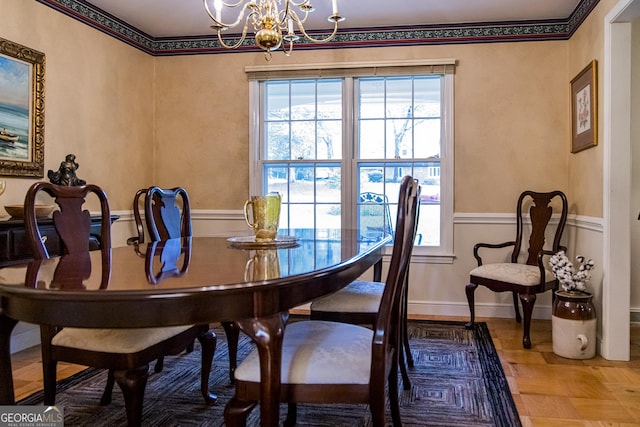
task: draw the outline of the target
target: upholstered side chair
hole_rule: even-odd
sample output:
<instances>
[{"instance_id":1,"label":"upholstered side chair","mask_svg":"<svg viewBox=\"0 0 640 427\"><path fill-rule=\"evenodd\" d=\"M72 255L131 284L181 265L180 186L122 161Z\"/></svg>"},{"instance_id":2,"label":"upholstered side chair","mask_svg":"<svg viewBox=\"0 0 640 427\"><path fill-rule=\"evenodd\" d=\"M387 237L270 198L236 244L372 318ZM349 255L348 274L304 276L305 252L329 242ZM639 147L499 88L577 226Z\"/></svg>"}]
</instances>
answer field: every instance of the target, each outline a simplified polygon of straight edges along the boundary
<instances>
[{"instance_id":1,"label":"upholstered side chair","mask_svg":"<svg viewBox=\"0 0 640 427\"><path fill-rule=\"evenodd\" d=\"M373 281L354 281L340 291L314 301L310 304L310 316L312 320L324 320L357 324L375 325L379 307L385 284L381 279L381 269L374 269ZM411 386L407 366L412 367L414 362L411 352L407 328L408 293L409 271L407 271L405 281L403 295L401 334L402 345L398 356L400 370L403 380L403 388L409 390ZM382 233L393 233L388 200L386 195L371 193L362 193L359 198L360 206L370 208L381 208L380 215L383 219L382 224L375 228L378 236ZM365 225L364 232L367 236L372 225ZM413 241L415 242L416 234L414 230ZM417 216L419 214L419 202Z\"/></svg>"},{"instance_id":2,"label":"upholstered side chair","mask_svg":"<svg viewBox=\"0 0 640 427\"><path fill-rule=\"evenodd\" d=\"M296 424L297 404L308 403L350 403L367 404L372 415L372 424L376 427L385 425L385 391L387 383L393 426L401 426L401 421L398 398L398 354L400 342L399 334L405 278L413 247L413 238L418 207L419 187L413 178L405 177L401 183L393 252L377 318L373 330L363 326L345 323L314 320L294 322L286 327L283 339L280 401L289 403L288 416L283 425L292 426ZM225 409L225 423L228 427L245 425L247 417L260 398L260 372L258 351L254 350L236 369L235 394Z\"/></svg>"},{"instance_id":3,"label":"upholstered side chair","mask_svg":"<svg viewBox=\"0 0 640 427\"><path fill-rule=\"evenodd\" d=\"M548 257L562 249L567 250L560 244L567 218L568 206L566 195L560 191L543 192L525 191L519 196L516 208L516 231L515 240L501 243L477 243L474 247L473 252L478 266L471 271L469 282L466 286L466 294L470 311L470 321L466 327L472 327L475 321L475 291L478 286L482 285L494 292L512 292L516 322L521 323L518 299L522 305L524 319L522 344L525 349L531 348L530 328L532 315L537 294L557 288L558 284L554 274L548 267ZM480 253L482 251L499 249L512 247L510 262L502 262L484 263ZM555 213L557 217L557 223L551 244L545 249L546 235ZM530 225L524 222L527 211Z\"/></svg>"}]
</instances>

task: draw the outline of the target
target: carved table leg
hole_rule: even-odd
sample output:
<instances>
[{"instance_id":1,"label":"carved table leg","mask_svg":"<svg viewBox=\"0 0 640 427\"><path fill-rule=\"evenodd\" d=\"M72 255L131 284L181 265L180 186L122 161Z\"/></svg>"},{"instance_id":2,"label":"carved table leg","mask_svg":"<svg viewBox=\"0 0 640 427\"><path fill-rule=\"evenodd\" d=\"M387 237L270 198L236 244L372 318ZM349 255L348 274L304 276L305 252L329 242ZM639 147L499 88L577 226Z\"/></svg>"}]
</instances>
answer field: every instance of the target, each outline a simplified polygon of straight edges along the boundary
<instances>
[{"instance_id":1,"label":"carved table leg","mask_svg":"<svg viewBox=\"0 0 640 427\"><path fill-rule=\"evenodd\" d=\"M11 363L10 346L11 333L17 322L17 321L0 314L0 384L3 384L0 388L0 404L5 405L11 405L15 404L14 389L13 384Z\"/></svg>"},{"instance_id":2,"label":"carved table leg","mask_svg":"<svg viewBox=\"0 0 640 427\"><path fill-rule=\"evenodd\" d=\"M260 387L261 391L260 404L262 426L277 426L279 422L279 405L281 370L282 345L285 327L289 316L288 312L283 312L265 317L236 321L237 326L256 343L260 361L261 383Z\"/></svg>"}]
</instances>

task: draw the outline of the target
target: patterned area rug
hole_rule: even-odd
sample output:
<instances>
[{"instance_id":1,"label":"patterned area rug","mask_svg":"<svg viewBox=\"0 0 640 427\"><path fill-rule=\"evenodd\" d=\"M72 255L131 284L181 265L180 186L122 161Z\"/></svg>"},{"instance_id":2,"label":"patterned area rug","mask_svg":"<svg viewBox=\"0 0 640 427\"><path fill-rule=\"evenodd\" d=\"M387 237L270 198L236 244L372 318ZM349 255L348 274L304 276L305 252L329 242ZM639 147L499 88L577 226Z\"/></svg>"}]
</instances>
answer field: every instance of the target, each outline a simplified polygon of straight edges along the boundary
<instances>
[{"instance_id":1,"label":"patterned area rug","mask_svg":"<svg viewBox=\"0 0 640 427\"><path fill-rule=\"evenodd\" d=\"M411 390L401 390L400 401L403 426L522 426L486 324L479 322L474 330L466 330L462 322L436 321L409 321L411 349L416 366L410 370ZM143 418L144 426L223 426L223 408L234 391L228 380L228 360L226 340L222 328L215 327L218 343L210 384L210 390L218 395L218 402L210 407L205 405L199 391L200 352L198 343L194 352L166 358L163 372L156 374L152 369L146 389ZM56 404L64 408L65 426L113 426L126 425L126 417L121 393L116 385L112 404L100 407L99 403L107 372L90 368L59 382ZM298 426L371 426L370 414L366 405L298 405ZM18 402L22 405L42 405L42 391ZM250 351L252 344L246 337L241 337L239 360ZM255 408L248 421L249 426L259 426L259 408ZM286 416L286 405L281 405L281 420ZM387 424L391 423L390 413L387 408Z\"/></svg>"}]
</instances>

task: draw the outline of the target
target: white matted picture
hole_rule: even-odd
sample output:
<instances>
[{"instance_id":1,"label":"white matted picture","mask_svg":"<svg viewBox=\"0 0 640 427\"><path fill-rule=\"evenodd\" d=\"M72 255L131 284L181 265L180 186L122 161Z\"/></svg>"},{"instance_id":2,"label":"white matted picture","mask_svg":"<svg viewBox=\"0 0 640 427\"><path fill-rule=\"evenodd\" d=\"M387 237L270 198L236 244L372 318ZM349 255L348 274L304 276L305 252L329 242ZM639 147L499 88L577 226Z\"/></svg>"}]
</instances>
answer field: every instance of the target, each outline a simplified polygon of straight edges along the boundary
<instances>
[{"instance_id":1,"label":"white matted picture","mask_svg":"<svg viewBox=\"0 0 640 427\"><path fill-rule=\"evenodd\" d=\"M597 61L593 60L590 64L581 71L571 82L571 110L572 132L572 141L571 152L575 153L597 145Z\"/></svg>"}]
</instances>

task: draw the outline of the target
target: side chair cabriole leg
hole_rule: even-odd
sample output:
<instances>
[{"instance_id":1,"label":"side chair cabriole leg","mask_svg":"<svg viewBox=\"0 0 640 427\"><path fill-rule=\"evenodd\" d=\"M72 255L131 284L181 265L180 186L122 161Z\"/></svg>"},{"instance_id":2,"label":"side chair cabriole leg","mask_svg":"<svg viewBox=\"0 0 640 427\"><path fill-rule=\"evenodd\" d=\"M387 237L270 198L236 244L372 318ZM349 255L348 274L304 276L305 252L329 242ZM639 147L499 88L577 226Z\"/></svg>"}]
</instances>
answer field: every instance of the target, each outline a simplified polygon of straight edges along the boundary
<instances>
[{"instance_id":1,"label":"side chair cabriole leg","mask_svg":"<svg viewBox=\"0 0 640 427\"><path fill-rule=\"evenodd\" d=\"M470 322L466 323L465 326L468 329L473 328L475 321L475 291L478 285L472 283L468 283L465 288L465 291L470 311Z\"/></svg>"}]
</instances>

